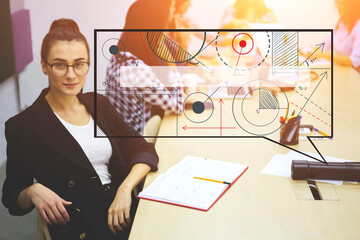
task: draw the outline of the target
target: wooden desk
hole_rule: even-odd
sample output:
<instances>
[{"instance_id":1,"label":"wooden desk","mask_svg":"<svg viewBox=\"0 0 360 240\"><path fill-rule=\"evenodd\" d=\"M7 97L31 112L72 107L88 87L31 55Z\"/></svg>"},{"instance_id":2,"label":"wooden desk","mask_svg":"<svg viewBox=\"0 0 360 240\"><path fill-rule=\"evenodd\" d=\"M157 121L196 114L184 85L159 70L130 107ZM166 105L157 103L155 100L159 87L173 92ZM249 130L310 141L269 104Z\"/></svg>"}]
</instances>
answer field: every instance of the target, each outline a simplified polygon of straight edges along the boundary
<instances>
[{"instance_id":1,"label":"wooden desk","mask_svg":"<svg viewBox=\"0 0 360 240\"><path fill-rule=\"evenodd\" d=\"M202 138L173 139L159 138L155 144L160 158L159 171L148 175L145 184L145 188L160 174L179 161L186 155L194 155L226 161L241 163L249 165L249 169L208 212L204 212L141 199L139 205L131 232L130 239L238 239L360 239L360 185L345 183L341 186L318 184L320 188L325 185L333 188L340 200L332 201L298 200L295 193L293 180L286 178L261 174L261 171L275 153L285 154L290 150L261 138L252 139L236 138L229 139L219 138L210 139ZM360 130L359 96L360 84L360 75L350 68L334 67L334 140L316 141L316 145L322 154L350 159L359 160L360 152L358 137ZM174 116L166 116L162 122L159 135L166 134L175 119ZM304 151L315 152L314 148L307 142L301 142L295 147Z\"/></svg>"}]
</instances>

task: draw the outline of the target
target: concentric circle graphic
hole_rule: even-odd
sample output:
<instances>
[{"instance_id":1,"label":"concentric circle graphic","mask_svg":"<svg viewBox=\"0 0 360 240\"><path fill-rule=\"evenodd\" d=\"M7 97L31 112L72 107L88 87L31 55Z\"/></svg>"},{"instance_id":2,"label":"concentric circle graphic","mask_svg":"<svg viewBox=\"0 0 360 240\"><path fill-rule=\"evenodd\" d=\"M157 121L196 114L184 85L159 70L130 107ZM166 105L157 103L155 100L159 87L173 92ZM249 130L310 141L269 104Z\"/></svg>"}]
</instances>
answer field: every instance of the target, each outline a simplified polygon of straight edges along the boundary
<instances>
[{"instance_id":1,"label":"concentric circle graphic","mask_svg":"<svg viewBox=\"0 0 360 240\"><path fill-rule=\"evenodd\" d=\"M231 69L236 69L238 64L236 60L237 60L239 56L245 55L250 53L256 55L255 60L252 66L247 67L245 70L250 70L262 65L270 54L271 48L271 38L269 32L258 32L250 34L250 32L246 32L234 33L232 41L232 55L229 55L229 49L222 46L218 43L225 39L229 36L225 36L223 32L218 32L215 42L215 47L218 57L223 64ZM229 61L229 59L233 59L234 62Z\"/></svg>"},{"instance_id":2,"label":"concentric circle graphic","mask_svg":"<svg viewBox=\"0 0 360 240\"><path fill-rule=\"evenodd\" d=\"M212 100L207 94L200 92L196 92L189 94L186 98L183 103L183 111L186 118L190 121L194 123L202 123L206 121L212 116L214 109L214 105ZM205 111L205 104L208 102L212 103L211 104L211 111ZM187 111L185 106L186 106L190 105L191 107L189 110L188 109Z\"/></svg>"},{"instance_id":3,"label":"concentric circle graphic","mask_svg":"<svg viewBox=\"0 0 360 240\"><path fill-rule=\"evenodd\" d=\"M245 33L240 33L236 35L235 36L232 41L232 47L235 52L240 55L245 55L249 53L253 50L254 46L254 41L252 37L249 34Z\"/></svg>"},{"instance_id":4,"label":"concentric circle graphic","mask_svg":"<svg viewBox=\"0 0 360 240\"><path fill-rule=\"evenodd\" d=\"M106 40L103 45L102 48L102 53L105 58L110 61L111 61L111 58L115 55L119 58L123 58L124 55L121 55L120 52L125 52L126 50L124 43L119 39L115 38L111 38L107 40Z\"/></svg>"},{"instance_id":5,"label":"concentric circle graphic","mask_svg":"<svg viewBox=\"0 0 360 240\"><path fill-rule=\"evenodd\" d=\"M257 127L264 127L271 123L277 119L278 119L279 113L279 109L277 104L276 103L271 107L269 102L268 106L270 107L266 108L262 106L266 104L259 104L261 105L258 109L255 110L256 114L251 114L252 108L251 104L249 104L249 101L242 101L241 106L242 115L243 115L245 120L250 124ZM271 101L271 97L273 97L274 101L272 102L277 102L276 98L270 90L266 89L255 89L251 91L245 96L245 98L249 95L255 95L255 91L258 91L258 94L262 96L260 97L265 97L265 95L268 95L269 99L267 99L267 101ZM275 111L271 111L265 112L260 110L265 110L263 109L273 110ZM265 91L267 94L264 94Z\"/></svg>"},{"instance_id":6,"label":"concentric circle graphic","mask_svg":"<svg viewBox=\"0 0 360 240\"><path fill-rule=\"evenodd\" d=\"M253 80L243 85L237 92L233 98L232 109L234 118L239 127L248 133L254 135L268 135L278 130L283 125L279 122L280 116L285 116L288 104L288 98L284 91L274 82L267 80ZM241 88L251 89L246 95L252 95L253 100L249 101L247 97L243 98L236 98L236 95L240 93ZM278 93L275 97L274 90Z\"/></svg>"}]
</instances>

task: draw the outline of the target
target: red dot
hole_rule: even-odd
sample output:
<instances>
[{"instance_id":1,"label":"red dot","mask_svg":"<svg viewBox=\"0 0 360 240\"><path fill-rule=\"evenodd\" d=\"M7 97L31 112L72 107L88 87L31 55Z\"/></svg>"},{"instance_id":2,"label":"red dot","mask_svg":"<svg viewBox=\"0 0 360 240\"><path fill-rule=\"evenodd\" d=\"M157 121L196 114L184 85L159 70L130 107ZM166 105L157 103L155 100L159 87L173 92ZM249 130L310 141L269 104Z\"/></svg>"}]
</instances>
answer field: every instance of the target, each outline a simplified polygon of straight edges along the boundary
<instances>
[{"instance_id":1,"label":"red dot","mask_svg":"<svg viewBox=\"0 0 360 240\"><path fill-rule=\"evenodd\" d=\"M242 48L246 47L246 43L247 44L245 40L241 40L239 44L241 48L242 46Z\"/></svg>"}]
</instances>

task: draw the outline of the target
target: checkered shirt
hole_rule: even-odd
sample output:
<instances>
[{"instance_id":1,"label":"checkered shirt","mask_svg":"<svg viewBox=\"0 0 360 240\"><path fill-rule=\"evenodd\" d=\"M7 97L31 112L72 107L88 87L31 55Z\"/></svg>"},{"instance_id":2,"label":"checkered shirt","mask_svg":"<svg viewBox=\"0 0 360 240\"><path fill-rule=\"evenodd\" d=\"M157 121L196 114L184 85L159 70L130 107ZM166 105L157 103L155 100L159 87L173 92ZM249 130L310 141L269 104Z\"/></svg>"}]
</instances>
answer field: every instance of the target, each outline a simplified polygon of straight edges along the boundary
<instances>
[{"instance_id":1,"label":"checkered shirt","mask_svg":"<svg viewBox=\"0 0 360 240\"><path fill-rule=\"evenodd\" d=\"M183 87L181 85L181 73L172 70L168 73L166 81L162 81L155 75L151 67L145 64L144 62L128 52L121 52L112 57L107 69L106 77L107 81L106 94L111 103L129 125L133 127L138 133L142 134L145 124L149 119L151 115L151 105L159 105L165 112L165 114L172 113L178 113L182 110L181 106L184 99ZM166 82L166 87L164 84Z\"/></svg>"}]
</instances>

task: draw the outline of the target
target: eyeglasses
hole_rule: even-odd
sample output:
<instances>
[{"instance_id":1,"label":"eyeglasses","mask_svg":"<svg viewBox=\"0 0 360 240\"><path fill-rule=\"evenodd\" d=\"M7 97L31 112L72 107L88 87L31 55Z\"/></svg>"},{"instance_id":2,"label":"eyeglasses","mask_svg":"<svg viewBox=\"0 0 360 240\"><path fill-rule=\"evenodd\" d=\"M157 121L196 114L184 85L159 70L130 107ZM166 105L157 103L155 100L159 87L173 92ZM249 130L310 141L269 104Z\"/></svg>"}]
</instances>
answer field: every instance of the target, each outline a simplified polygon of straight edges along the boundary
<instances>
[{"instance_id":1,"label":"eyeglasses","mask_svg":"<svg viewBox=\"0 0 360 240\"><path fill-rule=\"evenodd\" d=\"M74 72L79 76L83 76L87 74L89 70L89 63L87 62L78 62L72 65L71 65L63 63L57 63L51 64L47 63L51 68L54 75L58 77L61 77L66 75L69 67L73 67Z\"/></svg>"}]
</instances>

